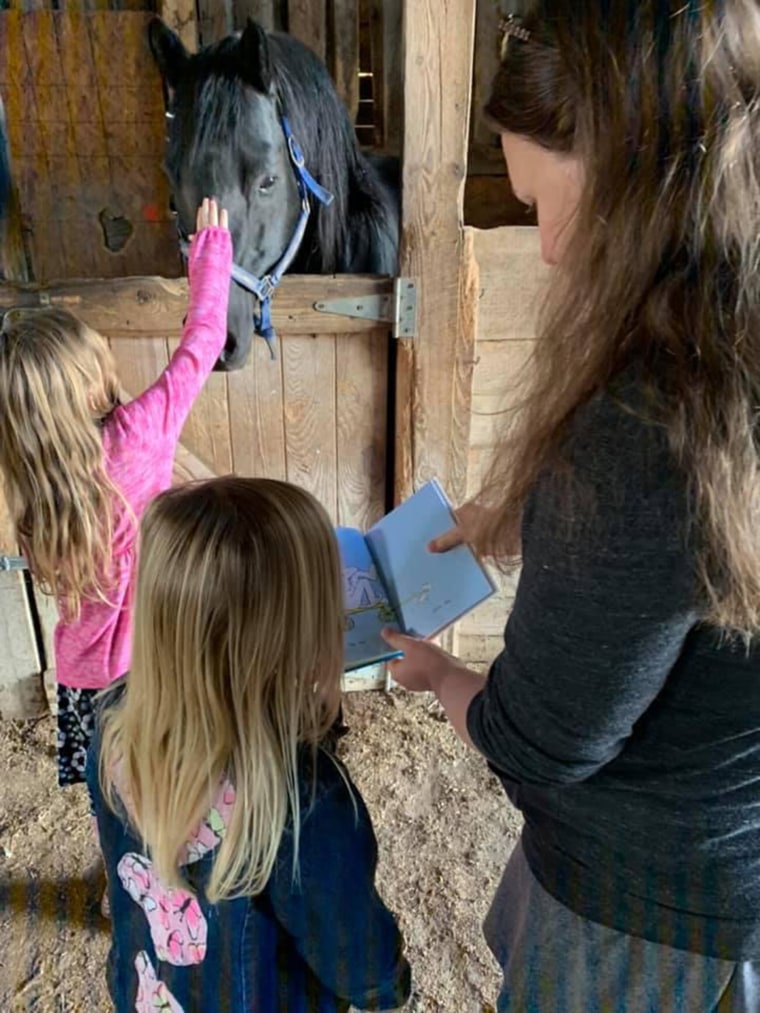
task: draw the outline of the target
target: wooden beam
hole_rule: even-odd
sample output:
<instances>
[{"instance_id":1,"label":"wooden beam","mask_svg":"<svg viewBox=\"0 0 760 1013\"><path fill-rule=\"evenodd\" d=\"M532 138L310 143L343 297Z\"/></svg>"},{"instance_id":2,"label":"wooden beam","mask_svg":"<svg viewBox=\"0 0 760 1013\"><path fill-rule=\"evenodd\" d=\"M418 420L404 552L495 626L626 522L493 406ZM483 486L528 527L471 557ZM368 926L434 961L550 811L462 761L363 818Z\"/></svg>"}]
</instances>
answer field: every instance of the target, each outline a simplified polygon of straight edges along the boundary
<instances>
[{"instance_id":1,"label":"wooden beam","mask_svg":"<svg viewBox=\"0 0 760 1013\"><path fill-rule=\"evenodd\" d=\"M401 274L418 280L418 337L398 344L395 499L400 502L431 477L437 477L456 504L466 495L472 362L477 314L477 265L474 259L472 234L462 228L472 76L475 0L442 3L438 0L404 0L405 67L405 114Z\"/></svg>"},{"instance_id":2,"label":"wooden beam","mask_svg":"<svg viewBox=\"0 0 760 1013\"><path fill-rule=\"evenodd\" d=\"M0 314L12 308L38 308L44 305L62 306L81 316L90 326L115 340L120 336L153 337L158 334L171 338L181 333L183 319L187 311L188 288L186 279L145 278L54 282L44 287L24 285L0 284ZM278 331L285 335L360 333L378 330L378 322L316 311L315 304L328 299L345 298L360 301L368 296L391 295L393 290L393 279L355 275L329 276L291 276L284 278L273 301L273 322Z\"/></svg>"}]
</instances>

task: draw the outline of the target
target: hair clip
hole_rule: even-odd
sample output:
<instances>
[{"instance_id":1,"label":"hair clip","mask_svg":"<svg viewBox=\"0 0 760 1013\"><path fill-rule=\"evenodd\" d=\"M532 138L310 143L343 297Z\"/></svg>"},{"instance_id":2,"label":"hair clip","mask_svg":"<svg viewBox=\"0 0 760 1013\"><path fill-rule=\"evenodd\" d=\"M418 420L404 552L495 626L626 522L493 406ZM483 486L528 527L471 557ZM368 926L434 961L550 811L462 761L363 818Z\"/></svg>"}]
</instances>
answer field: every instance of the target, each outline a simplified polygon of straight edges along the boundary
<instances>
[{"instance_id":1,"label":"hair clip","mask_svg":"<svg viewBox=\"0 0 760 1013\"><path fill-rule=\"evenodd\" d=\"M506 54L507 46L510 38L515 38L526 43L531 37L531 32L523 27L522 19L514 13L511 13L500 21L499 28L502 34L500 50L501 59L503 60Z\"/></svg>"}]
</instances>

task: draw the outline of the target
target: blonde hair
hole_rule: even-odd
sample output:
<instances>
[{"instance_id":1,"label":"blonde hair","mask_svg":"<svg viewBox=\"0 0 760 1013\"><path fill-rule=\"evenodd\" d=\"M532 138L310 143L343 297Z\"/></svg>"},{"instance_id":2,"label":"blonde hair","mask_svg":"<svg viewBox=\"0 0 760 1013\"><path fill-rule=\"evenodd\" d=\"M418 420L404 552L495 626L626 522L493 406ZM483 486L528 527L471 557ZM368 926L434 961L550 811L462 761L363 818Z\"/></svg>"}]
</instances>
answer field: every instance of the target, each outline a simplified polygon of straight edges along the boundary
<instances>
[{"instance_id":1,"label":"blonde hair","mask_svg":"<svg viewBox=\"0 0 760 1013\"><path fill-rule=\"evenodd\" d=\"M706 621L749 639L760 633L760 247L758 232L760 197L760 16L756 3L734 0L721 4L652 0L631 3L534 0L524 21L526 38L510 38L486 110L500 130L525 137L549 151L581 157L586 183L568 245L555 275L536 345L525 408L506 435L480 499L494 508L480 539L481 548L506 558L515 550L524 503L541 471L561 460L575 411L635 363L644 380L648 416L666 430L674 458L689 482L692 511L700 533L696 562Z\"/></svg>"},{"instance_id":2,"label":"blonde hair","mask_svg":"<svg viewBox=\"0 0 760 1013\"><path fill-rule=\"evenodd\" d=\"M306 491L280 481L227 477L173 489L157 498L146 512L141 528L131 673L123 699L103 713L100 777L106 799L115 810L117 795L128 800L129 817L144 841L163 883L178 886L182 849L212 805L222 779L229 777L236 795L232 818L218 851L206 892L210 901L259 893L269 881L285 826L291 822L297 847L300 824L299 783L299 746L312 746L313 754L338 715L343 664L343 594L338 548L326 511Z\"/></svg>"},{"instance_id":3,"label":"blonde hair","mask_svg":"<svg viewBox=\"0 0 760 1013\"><path fill-rule=\"evenodd\" d=\"M66 617L77 617L82 599L107 600L115 499L121 495L106 475L99 422L119 403L116 369L106 340L70 313L60 308L10 315L0 333L0 470L19 545L42 589L58 597Z\"/></svg>"}]
</instances>

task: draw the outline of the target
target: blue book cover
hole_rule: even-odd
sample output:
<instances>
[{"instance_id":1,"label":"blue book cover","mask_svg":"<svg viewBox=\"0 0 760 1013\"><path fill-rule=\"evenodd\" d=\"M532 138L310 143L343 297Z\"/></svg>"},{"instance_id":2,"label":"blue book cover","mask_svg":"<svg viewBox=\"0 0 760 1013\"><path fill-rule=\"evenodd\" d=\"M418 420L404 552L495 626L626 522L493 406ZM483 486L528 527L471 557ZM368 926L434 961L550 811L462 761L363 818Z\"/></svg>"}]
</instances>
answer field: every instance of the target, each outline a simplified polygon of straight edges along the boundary
<instances>
[{"instance_id":1,"label":"blue book cover","mask_svg":"<svg viewBox=\"0 0 760 1013\"><path fill-rule=\"evenodd\" d=\"M379 633L386 626L416 636L426 638L435 636L493 594L495 587L487 572L468 545L461 545L445 553L431 553L427 547L430 541L452 528L456 523L453 510L438 483L433 480L376 524L366 535L354 529L338 527L337 534L343 565L346 608L345 651L347 671L388 660L399 655L390 649Z\"/></svg>"}]
</instances>

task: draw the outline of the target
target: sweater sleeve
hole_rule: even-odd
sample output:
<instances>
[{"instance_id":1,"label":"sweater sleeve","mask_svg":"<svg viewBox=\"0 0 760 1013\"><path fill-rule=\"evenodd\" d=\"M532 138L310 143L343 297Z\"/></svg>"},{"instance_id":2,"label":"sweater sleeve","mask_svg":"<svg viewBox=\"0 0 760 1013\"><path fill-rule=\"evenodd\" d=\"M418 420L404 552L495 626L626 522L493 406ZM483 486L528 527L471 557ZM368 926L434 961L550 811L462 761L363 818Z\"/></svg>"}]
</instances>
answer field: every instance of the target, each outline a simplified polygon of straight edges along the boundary
<instances>
[{"instance_id":1,"label":"sweater sleeve","mask_svg":"<svg viewBox=\"0 0 760 1013\"><path fill-rule=\"evenodd\" d=\"M311 809L303 813L299 844L298 879L293 880L292 834L287 831L269 889L274 915L294 941L295 948L320 982L335 995L362 1010L396 1009L408 999L411 988L410 968L403 954L402 938L394 918L379 897L374 884L377 861L377 845L368 812L358 792L345 783L335 767L320 779L317 799ZM319 766L324 771L330 761L321 756Z\"/></svg>"},{"instance_id":2,"label":"sweater sleeve","mask_svg":"<svg viewBox=\"0 0 760 1013\"><path fill-rule=\"evenodd\" d=\"M523 527L523 567L512 612L505 633L505 648L492 666L485 689L474 698L468 711L468 729L473 742L501 775L512 781L541 786L571 784L588 779L622 752L635 725L658 696L696 621L694 560L687 529L688 504L685 481L671 457L665 433L603 395L580 412L568 442L569 464L576 481L569 501L566 476L556 470L542 475L526 508Z\"/></svg>"},{"instance_id":3,"label":"sweater sleeve","mask_svg":"<svg viewBox=\"0 0 760 1013\"><path fill-rule=\"evenodd\" d=\"M177 439L195 401L225 345L227 330L226 326L232 259L232 244L229 230L208 226L196 235L191 244L189 260L189 306L180 343L166 368L154 384L120 411L122 424L127 428L139 427L144 434L160 432Z\"/></svg>"}]
</instances>

